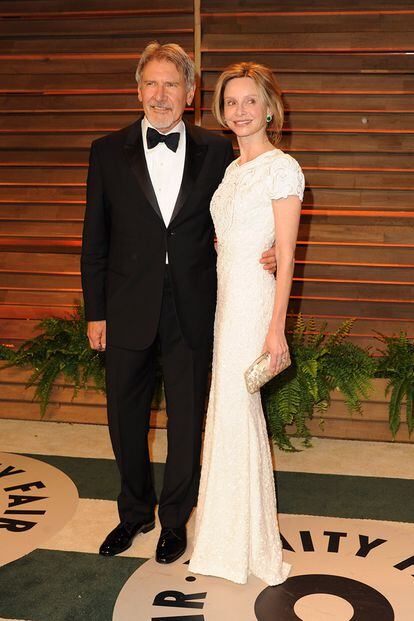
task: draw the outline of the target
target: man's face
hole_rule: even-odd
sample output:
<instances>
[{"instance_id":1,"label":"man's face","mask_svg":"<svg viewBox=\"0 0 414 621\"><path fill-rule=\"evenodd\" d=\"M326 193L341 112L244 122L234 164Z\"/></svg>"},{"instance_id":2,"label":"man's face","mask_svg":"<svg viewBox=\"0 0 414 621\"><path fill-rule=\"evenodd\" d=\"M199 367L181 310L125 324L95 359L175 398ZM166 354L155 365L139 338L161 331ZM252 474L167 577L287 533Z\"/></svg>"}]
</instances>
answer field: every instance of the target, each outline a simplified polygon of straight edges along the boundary
<instances>
[{"instance_id":1,"label":"man's face","mask_svg":"<svg viewBox=\"0 0 414 621\"><path fill-rule=\"evenodd\" d=\"M184 75L172 62L165 60L151 60L145 65L138 89L138 98L142 102L145 114L151 125L161 132L166 134L180 121L186 106L191 104L194 94L194 87L187 92Z\"/></svg>"}]
</instances>

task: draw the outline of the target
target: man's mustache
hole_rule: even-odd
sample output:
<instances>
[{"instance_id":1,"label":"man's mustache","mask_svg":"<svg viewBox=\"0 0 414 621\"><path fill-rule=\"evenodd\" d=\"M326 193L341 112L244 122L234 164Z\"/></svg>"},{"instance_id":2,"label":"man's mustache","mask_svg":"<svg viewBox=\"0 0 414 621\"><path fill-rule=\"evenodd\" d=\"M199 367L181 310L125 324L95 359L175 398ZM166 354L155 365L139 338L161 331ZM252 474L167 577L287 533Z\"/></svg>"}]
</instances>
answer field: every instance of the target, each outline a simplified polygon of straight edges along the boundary
<instances>
[{"instance_id":1,"label":"man's mustache","mask_svg":"<svg viewBox=\"0 0 414 621\"><path fill-rule=\"evenodd\" d=\"M170 106L161 104L154 102L150 104L151 107L155 107L166 110L170 110L171 108Z\"/></svg>"}]
</instances>

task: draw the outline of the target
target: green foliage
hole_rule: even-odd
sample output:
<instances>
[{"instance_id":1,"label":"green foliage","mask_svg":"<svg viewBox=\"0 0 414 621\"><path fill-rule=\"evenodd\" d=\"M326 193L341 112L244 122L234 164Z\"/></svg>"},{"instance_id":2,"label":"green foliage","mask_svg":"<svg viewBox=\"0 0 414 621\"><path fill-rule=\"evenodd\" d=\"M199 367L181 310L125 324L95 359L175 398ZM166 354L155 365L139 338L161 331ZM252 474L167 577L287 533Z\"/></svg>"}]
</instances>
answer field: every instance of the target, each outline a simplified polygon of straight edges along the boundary
<instances>
[{"instance_id":1,"label":"green foliage","mask_svg":"<svg viewBox=\"0 0 414 621\"><path fill-rule=\"evenodd\" d=\"M290 346L292 365L266 385L262 392L263 399L273 437L280 448L291 451L295 450L286 430L287 425L295 425L295 436L303 438L303 446L310 446L311 435L307 426L315 411L322 416L330 404L332 391L337 390L341 391L350 412L362 414L361 399L368 399L372 377L383 377L388 379L386 395L390 393L389 412L389 425L394 438L401 424L401 412L404 400L409 434L414 428L414 345L403 332L396 336L389 337L377 332L379 340L387 347L377 364L368 352L347 340L354 320L344 321L334 334L326 335L326 322L318 328L313 318L306 323L299 314L292 336ZM99 391L105 391L104 355L90 349L86 333L87 326L82 306L78 304L71 316L66 319L46 318L39 323L42 334L26 342L17 351L0 344L0 358L10 365L34 368L27 385L35 385L35 398L40 401L41 416L45 414L53 386L59 374L63 375L66 382L74 386L74 398L80 389L93 385ZM161 367L158 363L154 404L159 405L163 398Z\"/></svg>"},{"instance_id":2,"label":"green foliage","mask_svg":"<svg viewBox=\"0 0 414 621\"><path fill-rule=\"evenodd\" d=\"M41 416L45 414L53 386L58 376L62 374L67 383L74 386L73 399L80 389L86 389L92 385L98 391L105 392L105 354L94 351L90 348L87 336L87 323L85 319L83 306L78 302L73 312L67 319L55 318L44 318L37 327L43 332L36 337L22 344L20 348L16 350L0 344L0 359L8 362L8 366L28 367L35 369L27 382L27 387L35 385L35 399L39 400ZM155 392L153 402L154 406L158 407L163 403L164 395L161 368L158 363L156 373Z\"/></svg>"},{"instance_id":3,"label":"green foliage","mask_svg":"<svg viewBox=\"0 0 414 621\"><path fill-rule=\"evenodd\" d=\"M293 333L290 346L292 365L265 386L263 392L264 402L272 435L279 448L291 451L295 449L286 431L286 425L295 425L296 431L295 436L303 438L303 446L310 446L310 434L307 424L313 417L315 410L322 415L331 403L331 391L337 389L343 393L347 407L352 412L361 413L361 399L368 397L375 368L375 363L368 352L346 340L354 320L344 321L334 334L328 336L325 334L326 322L318 330L313 318L306 323L299 314Z\"/></svg>"},{"instance_id":4,"label":"green foliage","mask_svg":"<svg viewBox=\"0 0 414 621\"><path fill-rule=\"evenodd\" d=\"M35 369L29 379L27 386L35 385L35 398L40 401L40 408L42 417L46 410L54 383L59 374L63 375L66 381L74 386L74 398L80 388L86 388L88 383L93 383L97 390L104 391L104 373L103 356L90 348L86 334L86 323L82 306L78 304L70 317L66 319L54 318L43 319L39 324L42 333L33 339L23 343L19 349L13 350L4 346L0 347L0 357L13 365L21 367L31 367Z\"/></svg>"},{"instance_id":5,"label":"green foliage","mask_svg":"<svg viewBox=\"0 0 414 621\"><path fill-rule=\"evenodd\" d=\"M386 346L386 350L380 350L382 355L379 360L376 372L377 376L386 378L388 381L385 394L391 393L389 405L389 425L394 438L401 424L401 414L403 401L406 400L405 409L408 429L410 436L414 428L414 414L413 410L414 396L414 344L410 341L405 333L401 332L397 335L389 336L376 332L378 340Z\"/></svg>"}]
</instances>

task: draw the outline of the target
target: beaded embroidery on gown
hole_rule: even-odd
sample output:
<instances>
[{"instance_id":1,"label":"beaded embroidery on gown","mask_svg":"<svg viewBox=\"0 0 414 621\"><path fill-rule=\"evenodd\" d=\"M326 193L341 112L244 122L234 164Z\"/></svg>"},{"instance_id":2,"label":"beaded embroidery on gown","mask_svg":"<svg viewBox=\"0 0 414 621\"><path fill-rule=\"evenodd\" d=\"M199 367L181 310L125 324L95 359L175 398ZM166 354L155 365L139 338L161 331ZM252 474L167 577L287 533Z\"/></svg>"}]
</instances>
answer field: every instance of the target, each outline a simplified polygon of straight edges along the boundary
<instances>
[{"instance_id":1,"label":"beaded embroidery on gown","mask_svg":"<svg viewBox=\"0 0 414 621\"><path fill-rule=\"evenodd\" d=\"M294 195L303 198L304 178L299 165L293 158L277 149L273 149L242 165L234 161L228 166L223 180L213 196L211 210L217 237L217 265L218 285L214 335L213 368L205 435L201 478L197 509L194 550L189 567L191 572L217 576L245 584L250 573L272 586L286 581L291 566L282 561L282 550L277 521L277 513L272 464L268 436L259 393L249 394L244 383L244 371L261 352L273 311L275 280L258 262L262 252L274 243L274 218L271 200Z\"/></svg>"}]
</instances>

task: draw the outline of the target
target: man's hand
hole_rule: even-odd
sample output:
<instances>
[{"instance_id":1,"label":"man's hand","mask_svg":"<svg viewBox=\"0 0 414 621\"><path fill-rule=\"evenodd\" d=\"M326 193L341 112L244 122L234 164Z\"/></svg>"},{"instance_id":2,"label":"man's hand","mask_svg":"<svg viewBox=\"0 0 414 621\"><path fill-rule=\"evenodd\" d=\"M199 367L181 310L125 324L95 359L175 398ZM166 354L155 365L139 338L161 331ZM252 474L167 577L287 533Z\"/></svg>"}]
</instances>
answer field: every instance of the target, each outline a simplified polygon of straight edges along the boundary
<instances>
[{"instance_id":1,"label":"man's hand","mask_svg":"<svg viewBox=\"0 0 414 621\"><path fill-rule=\"evenodd\" d=\"M88 322L87 330L87 334L91 348L100 351L104 351L106 348L106 320L101 320L99 321L92 321Z\"/></svg>"},{"instance_id":2,"label":"man's hand","mask_svg":"<svg viewBox=\"0 0 414 621\"><path fill-rule=\"evenodd\" d=\"M264 269L272 273L276 272L276 262L275 247L273 246L262 254L260 261L263 265L263 269Z\"/></svg>"}]
</instances>

